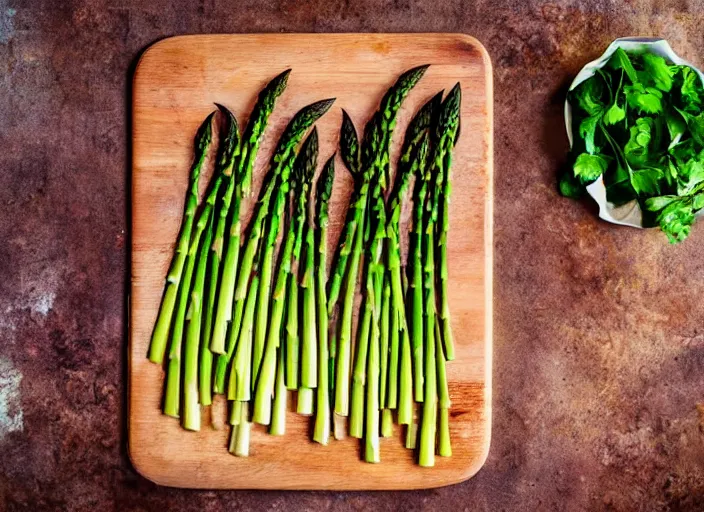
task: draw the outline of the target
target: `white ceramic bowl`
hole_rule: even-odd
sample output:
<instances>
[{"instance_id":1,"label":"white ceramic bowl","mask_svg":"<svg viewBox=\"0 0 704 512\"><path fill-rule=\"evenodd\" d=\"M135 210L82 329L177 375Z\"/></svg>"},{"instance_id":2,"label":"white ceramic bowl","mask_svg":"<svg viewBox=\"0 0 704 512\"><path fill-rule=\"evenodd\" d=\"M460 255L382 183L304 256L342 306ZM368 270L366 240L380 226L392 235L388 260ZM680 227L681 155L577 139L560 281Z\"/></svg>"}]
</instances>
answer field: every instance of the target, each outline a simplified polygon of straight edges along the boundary
<instances>
[{"instance_id":1,"label":"white ceramic bowl","mask_svg":"<svg viewBox=\"0 0 704 512\"><path fill-rule=\"evenodd\" d=\"M666 40L657 38L631 37L626 37L618 39L611 43L603 54L597 59L585 65L577 75L570 86L570 91L595 74L597 70L604 67L617 48L621 48L626 51L645 50L657 54L678 65L686 65L695 70L704 83L704 74L689 62L679 57L672 49ZM617 224L642 228L642 212L636 199L619 207L606 200L606 190L602 176L594 182L587 186L587 192L597 203L599 207L599 216L606 221ZM564 110L567 134L571 148L573 143L572 108L570 103L566 98ZM698 215L704 213L702 209Z\"/></svg>"}]
</instances>

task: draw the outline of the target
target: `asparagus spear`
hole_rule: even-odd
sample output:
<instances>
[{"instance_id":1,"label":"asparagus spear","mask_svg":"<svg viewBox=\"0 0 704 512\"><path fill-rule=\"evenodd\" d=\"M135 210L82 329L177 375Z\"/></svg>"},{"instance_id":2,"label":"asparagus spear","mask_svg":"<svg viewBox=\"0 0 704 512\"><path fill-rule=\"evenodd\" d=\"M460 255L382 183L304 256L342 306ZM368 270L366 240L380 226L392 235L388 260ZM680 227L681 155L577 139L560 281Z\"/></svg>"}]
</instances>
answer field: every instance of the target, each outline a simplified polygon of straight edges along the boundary
<instances>
[{"instance_id":1,"label":"asparagus spear","mask_svg":"<svg viewBox=\"0 0 704 512\"><path fill-rule=\"evenodd\" d=\"M185 205L182 226L176 246L176 251L166 278L166 287L150 344L149 359L156 364L161 364L164 357L181 277L189 246L192 228L198 204L198 189L201 170L212 141L212 120L216 112L212 112L201 125L195 137L195 159L190 172L188 192Z\"/></svg>"},{"instance_id":2,"label":"asparagus spear","mask_svg":"<svg viewBox=\"0 0 704 512\"><path fill-rule=\"evenodd\" d=\"M232 354L234 347L228 346L225 353L225 340L228 322L232 321L233 309L232 304L239 258L241 229L239 211L242 197L250 195L252 170L265 129L277 99L285 91L290 70L286 70L269 82L261 92L252 113L243 138L242 149L238 164L235 186L235 202L229 214L229 235L220 283L213 335L210 344L212 352L220 354L227 353ZM221 380L229 358L220 363L216 374ZM222 239L217 238L214 247L218 253L222 250ZM238 335L239 325L236 325L234 337ZM245 277L249 282L249 274Z\"/></svg>"},{"instance_id":3,"label":"asparagus spear","mask_svg":"<svg viewBox=\"0 0 704 512\"><path fill-rule=\"evenodd\" d=\"M315 296L315 245L314 241L315 232L310 215L306 212L305 258L304 262L303 275L301 282L303 303L303 320L301 362L301 387L312 389L317 388L317 346L316 329L317 331ZM317 164L318 144L317 133L314 128L311 138L313 140L310 158L307 159L307 163L310 167L311 180ZM312 187L308 187L308 204L312 204Z\"/></svg>"},{"instance_id":4,"label":"asparagus spear","mask_svg":"<svg viewBox=\"0 0 704 512\"><path fill-rule=\"evenodd\" d=\"M197 246L204 229L206 234L197 259L197 270L188 315L189 322L184 353L184 413L183 424L185 429L200 430L200 420L199 391L200 389L200 402L207 406L211 403L210 380L212 355L205 342L201 344L201 335L203 320L203 302L208 256L214 233L215 204L222 184L225 180L233 181L232 172L235 160L239 153L240 143L239 127L235 116L225 107L218 104L218 108L226 117L226 134L222 139L215 180L196 225L196 232L191 243L192 247ZM200 384L199 381L199 349L200 351ZM221 211L226 206L222 205Z\"/></svg>"},{"instance_id":5,"label":"asparagus spear","mask_svg":"<svg viewBox=\"0 0 704 512\"><path fill-rule=\"evenodd\" d=\"M380 462L379 445L379 416L380 404L379 399L380 319L382 295L382 289L385 272L382 259L386 228L385 206L381 190L381 171L376 178L375 188L372 197L374 204L373 214L376 225L375 233L370 245L369 258L367 273L367 284L365 300L371 301L372 322L369 343L369 352L366 367L367 376L366 391L365 459L368 462ZM353 387L353 398L355 392L357 388Z\"/></svg>"},{"instance_id":6,"label":"asparagus spear","mask_svg":"<svg viewBox=\"0 0 704 512\"><path fill-rule=\"evenodd\" d=\"M214 269L212 261L208 263L210 270L210 280L208 288L208 301L203 305L203 295L200 296L200 315L205 317L199 321L202 325L204 342L200 344L199 384L200 400L201 404L209 406L212 402L212 365L213 355L208 346L210 335L212 319L212 308L215 298L217 279L213 280L213 276L217 276L217 265ZM218 218L222 219L229 207L229 191L235 180L233 172L237 156L240 152L240 140L239 127L235 117L226 107L217 104L220 111L226 116L227 133L221 144L218 164L223 180L227 180L228 186L222 198ZM212 232L203 258L207 263L213 237ZM215 232L215 240L220 236L221 220L219 220ZM198 266L201 266L201 257L199 256ZM212 231L213 227L207 228ZM224 224L221 230L224 231Z\"/></svg>"},{"instance_id":7,"label":"asparagus spear","mask_svg":"<svg viewBox=\"0 0 704 512\"><path fill-rule=\"evenodd\" d=\"M425 317L425 380L422 425L421 425L419 462L421 466L434 466L438 396L437 381L436 344L443 342L435 336L437 317L435 283L435 248L434 237L444 185L445 162L449 149L456 139L459 122L460 89L457 84L448 95L441 107L435 135L436 142L433 154L432 166L428 178L434 179L426 207L427 219L424 228L424 249L425 263L424 267ZM445 445L442 450L446 452L449 446Z\"/></svg>"},{"instance_id":8,"label":"asparagus spear","mask_svg":"<svg viewBox=\"0 0 704 512\"><path fill-rule=\"evenodd\" d=\"M276 377L273 410L271 418L269 433L272 435L284 435L285 431L285 424L287 405L288 392L285 381L285 345L280 343L277 352L277 362Z\"/></svg>"},{"instance_id":9,"label":"asparagus spear","mask_svg":"<svg viewBox=\"0 0 704 512\"><path fill-rule=\"evenodd\" d=\"M400 221L400 217L404 198L411 176L417 173L420 162L424 160L427 152L427 134L442 99L442 90L421 107L410 123L406 133L399 161L396 182L389 199L389 217L387 229L388 239L388 267L391 278L393 313L399 316L399 326L403 333L404 338L408 336L408 328L405 311L405 302L401 284ZM418 385L422 385L422 373L420 373ZM397 398L393 396L392 403Z\"/></svg>"},{"instance_id":10,"label":"asparagus spear","mask_svg":"<svg viewBox=\"0 0 704 512\"><path fill-rule=\"evenodd\" d=\"M202 322L202 313L203 295L207 262L207 255L212 238L213 218L212 212L207 218L207 225L205 229L205 236L198 255L198 261L193 290L191 296L191 300L187 317L189 321L184 352L184 405L183 428L196 431L200 430L200 413L198 375L198 354Z\"/></svg>"},{"instance_id":11,"label":"asparagus spear","mask_svg":"<svg viewBox=\"0 0 704 512\"><path fill-rule=\"evenodd\" d=\"M275 284L264 359L261 368L256 390L253 417L253 422L268 425L271 419L271 400L274 389L277 360L276 356L279 343L288 283L291 272L291 261L297 232L295 223L292 218L289 223ZM304 143L300 151L294 167L292 193L293 197L304 197L310 185L315 168L315 160L317 156L317 133L315 129ZM295 218L300 219L305 215L305 202L299 202Z\"/></svg>"},{"instance_id":12,"label":"asparagus spear","mask_svg":"<svg viewBox=\"0 0 704 512\"><path fill-rule=\"evenodd\" d=\"M424 240L423 244L424 260L424 303L423 314L425 318L424 347L425 357L424 380L424 392L422 408L422 419L420 435L419 465L429 467L434 465L435 445L436 441L437 397L436 363L435 358L435 323L436 319L434 262L434 234L438 208L434 198L429 198L427 202L427 220L424 227ZM441 175L441 169L434 165L436 175Z\"/></svg>"},{"instance_id":13,"label":"asparagus spear","mask_svg":"<svg viewBox=\"0 0 704 512\"><path fill-rule=\"evenodd\" d=\"M436 345L437 381L438 385L438 405L439 409L438 442L438 455L448 457L452 455L452 451L449 428L449 411L451 403L446 372L446 360L442 346L439 342ZM435 336L436 340L441 339L440 328L440 323L436 318L435 327Z\"/></svg>"},{"instance_id":14,"label":"asparagus spear","mask_svg":"<svg viewBox=\"0 0 704 512\"><path fill-rule=\"evenodd\" d=\"M416 402L423 402L424 375L423 362L424 335L423 328L423 270L422 253L424 212L428 190L428 184L430 177L427 171L421 174L419 169L419 176L423 179L417 180L416 189L416 197L414 207L414 225L412 255L413 262L412 267L412 277L410 283L412 295L412 331L413 374L414 396ZM420 160L421 166L425 163Z\"/></svg>"},{"instance_id":15,"label":"asparagus spear","mask_svg":"<svg viewBox=\"0 0 704 512\"><path fill-rule=\"evenodd\" d=\"M201 238L217 199L220 187L228 169L229 163L232 159L232 146L236 147L239 136L237 122L233 115L225 107L217 106L228 115L228 132L225 138L216 175L205 202L205 206L196 223L196 230L191 240L180 285L176 312L174 319L168 365L164 406L164 413L178 418L180 407L181 369L182 341L192 283L193 274L196 264L198 250ZM188 353L189 357L189 380L185 383L192 393L188 404L190 408L188 419L184 418L184 425L188 425L189 429L195 429L195 415L193 409L198 407L197 362L198 349L195 332L192 332ZM202 296L202 289L196 292Z\"/></svg>"},{"instance_id":16,"label":"asparagus spear","mask_svg":"<svg viewBox=\"0 0 704 512\"><path fill-rule=\"evenodd\" d=\"M251 287L251 293L247 300L234 359L232 361L232 369L230 373L228 393L228 399L246 402L250 401L251 395L252 369L251 361L252 355L252 344L254 316L257 295L257 291L259 286L259 275L256 273L252 280Z\"/></svg>"},{"instance_id":17,"label":"asparagus spear","mask_svg":"<svg viewBox=\"0 0 704 512\"><path fill-rule=\"evenodd\" d=\"M353 246L355 232L363 215L367 200L368 187L364 187L364 183L371 177L372 166L388 172L389 146L398 111L409 92L416 85L429 66L425 65L409 70L402 74L388 91L382 100L380 109L373 117L367 127L362 159L355 129L347 113L343 109L343 122L340 141L341 153L346 165L354 175L363 174L359 189L353 198L353 216L347 221L338 256L332 276L329 296L328 311L330 315L338 298L343 277L347 268L347 261ZM381 184L385 190L385 178L382 177Z\"/></svg>"},{"instance_id":18,"label":"asparagus spear","mask_svg":"<svg viewBox=\"0 0 704 512\"><path fill-rule=\"evenodd\" d=\"M235 314L231 333L237 333L240 329L238 311L242 311L248 292L249 281L255 256L258 251L264 231L265 222L269 216L269 211L272 196L276 191L281 181L286 181L295 157L294 150L309 127L330 108L335 99L330 99L317 102L307 106L300 110L289 123L278 143L272 159L268 182L264 187L259 199L257 212L253 220L237 278L237 284L234 294L235 303L234 308ZM222 346L214 346L211 342L211 350L216 353ZM218 306L219 311L223 301L219 301Z\"/></svg>"},{"instance_id":19,"label":"asparagus spear","mask_svg":"<svg viewBox=\"0 0 704 512\"><path fill-rule=\"evenodd\" d=\"M387 274L383 287L381 306L380 327L380 385L379 397L381 408L386 409L387 399L388 372L389 356L391 308L391 289L388 276Z\"/></svg>"},{"instance_id":20,"label":"asparagus spear","mask_svg":"<svg viewBox=\"0 0 704 512\"><path fill-rule=\"evenodd\" d=\"M251 115L243 138L241 154L237 164L237 170L224 196L218 224L216 238L212 248L210 268L211 290L208 312L211 319L207 326L210 331L215 300L215 293L218 289L220 268L226 225L230 227L224 263L221 290L225 306L216 332L218 337L224 337L227 330L227 322L232 320L232 300L239 257L241 232L240 209L242 197L250 195L252 170L268 120L275 106L276 101L286 88L290 69L274 77L260 93ZM234 350L238 331L229 336L225 354L220 354L217 359L215 382L215 391L221 393L224 389L226 368ZM229 207L234 193L234 204ZM241 320L242 309L238 311Z\"/></svg>"},{"instance_id":21,"label":"asparagus spear","mask_svg":"<svg viewBox=\"0 0 704 512\"><path fill-rule=\"evenodd\" d=\"M441 303L440 314L440 319L442 323L442 339L446 358L450 361L454 359L454 348L448 299L447 239L449 228L449 207L451 190L450 173L452 151L459 133L459 113L461 97L460 85L458 82L453 88L446 99L443 109L456 120L449 129L444 132L439 142L443 153L443 180L440 209L441 225L439 237L440 279L440 299Z\"/></svg>"},{"instance_id":22,"label":"asparagus spear","mask_svg":"<svg viewBox=\"0 0 704 512\"><path fill-rule=\"evenodd\" d=\"M327 280L327 232L329 220L328 207L334 180L334 154L326 164L317 184L317 224L318 228L316 274L318 342L318 380L316 413L313 440L324 445L328 444L330 435L331 421L329 380L328 367L329 363L328 344L328 329L327 296L326 286Z\"/></svg>"},{"instance_id":23,"label":"asparagus spear","mask_svg":"<svg viewBox=\"0 0 704 512\"><path fill-rule=\"evenodd\" d=\"M347 112L343 108L342 112L343 118L340 134L340 146L342 159L346 166L357 182L357 186L350 201L351 207L348 211L348 217L336 262L331 279L328 296L328 316L332 315L334 307L337 302L344 274L347 267L347 261L352 250L357 222L357 210L360 206L360 201L366 192L366 187L362 187L364 180L360 179L360 151L358 139L355 127Z\"/></svg>"},{"instance_id":24,"label":"asparagus spear","mask_svg":"<svg viewBox=\"0 0 704 512\"><path fill-rule=\"evenodd\" d=\"M368 382L366 388L365 445L365 461L371 463L380 463L380 441L379 437L380 403L379 395L380 361L380 307L382 291L383 270L375 273L374 278L374 303L373 307L374 315L370 338L369 355L367 365Z\"/></svg>"},{"instance_id":25,"label":"asparagus spear","mask_svg":"<svg viewBox=\"0 0 704 512\"><path fill-rule=\"evenodd\" d=\"M403 73L382 100L380 109L368 124L365 135L362 164L363 178L359 196L355 203L353 234L349 237L346 236L341 246L341 250L349 246L349 242L354 239L352 253L353 257L348 270L345 285L345 295L342 313L342 323L338 351L335 412L343 416L347 415L349 407L349 378L352 313L360 257L362 249L361 238L367 203L370 178L381 173L378 182L380 187L384 187L383 171L388 163L388 148L398 111L403 101L425 72L428 66L420 66ZM338 263L332 276L344 274L345 270ZM346 149L342 147L343 155Z\"/></svg>"}]
</instances>

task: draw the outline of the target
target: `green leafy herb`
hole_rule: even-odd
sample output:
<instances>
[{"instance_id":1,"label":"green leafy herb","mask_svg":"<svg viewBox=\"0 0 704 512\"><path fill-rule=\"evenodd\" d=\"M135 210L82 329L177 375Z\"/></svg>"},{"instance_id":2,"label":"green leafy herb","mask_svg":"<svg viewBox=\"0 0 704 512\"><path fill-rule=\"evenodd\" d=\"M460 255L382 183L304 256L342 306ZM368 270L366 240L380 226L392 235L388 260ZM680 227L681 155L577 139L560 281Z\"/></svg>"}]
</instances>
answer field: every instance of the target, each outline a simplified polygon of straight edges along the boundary
<instances>
[{"instance_id":1,"label":"green leafy herb","mask_svg":"<svg viewBox=\"0 0 704 512\"><path fill-rule=\"evenodd\" d=\"M578 135L573 144L570 168L559 179L559 191L566 197L578 198L584 195L586 185L599 178L603 179L608 202L618 205L638 200L642 209L653 213L644 222L658 224L673 243L684 240L689 234L696 213L704 207L704 87L698 72L687 66L675 65L659 55L645 51L628 53L619 47L604 66L568 94L573 109L574 130Z\"/></svg>"},{"instance_id":2,"label":"green leafy herb","mask_svg":"<svg viewBox=\"0 0 704 512\"><path fill-rule=\"evenodd\" d=\"M600 155L595 155L584 153L578 156L574 165L574 171L575 175L585 181L592 181L601 176L608 166L608 160L604 157Z\"/></svg>"}]
</instances>

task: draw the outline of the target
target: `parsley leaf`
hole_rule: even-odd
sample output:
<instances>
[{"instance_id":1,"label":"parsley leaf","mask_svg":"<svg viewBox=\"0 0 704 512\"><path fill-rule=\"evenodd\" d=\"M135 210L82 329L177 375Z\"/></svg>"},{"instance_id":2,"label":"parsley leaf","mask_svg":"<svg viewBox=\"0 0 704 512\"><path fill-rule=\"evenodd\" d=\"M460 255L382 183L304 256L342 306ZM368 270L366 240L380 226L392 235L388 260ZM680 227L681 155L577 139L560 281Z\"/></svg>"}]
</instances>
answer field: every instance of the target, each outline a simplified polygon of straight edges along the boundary
<instances>
[{"instance_id":1,"label":"parsley leaf","mask_svg":"<svg viewBox=\"0 0 704 512\"><path fill-rule=\"evenodd\" d=\"M620 107L616 102L603 114L603 120L606 125L614 125L621 121L625 119L626 113L624 109Z\"/></svg>"},{"instance_id":2,"label":"parsley leaf","mask_svg":"<svg viewBox=\"0 0 704 512\"><path fill-rule=\"evenodd\" d=\"M601 176L608 167L609 161L607 158L602 155L594 155L586 153L582 153L577 158L573 166L575 176L581 179L583 182L596 180L600 176Z\"/></svg>"},{"instance_id":3,"label":"parsley leaf","mask_svg":"<svg viewBox=\"0 0 704 512\"><path fill-rule=\"evenodd\" d=\"M580 124L579 130L580 136L584 139L586 151L591 154L599 153L599 149L595 144L595 134L600 118L599 114L584 119Z\"/></svg>"},{"instance_id":4,"label":"parsley leaf","mask_svg":"<svg viewBox=\"0 0 704 512\"><path fill-rule=\"evenodd\" d=\"M664 174L660 169L652 168L648 168L640 170L634 170L631 175L631 183L636 192L639 196L648 195L656 195L660 194L660 181L664 178Z\"/></svg>"},{"instance_id":5,"label":"parsley leaf","mask_svg":"<svg viewBox=\"0 0 704 512\"><path fill-rule=\"evenodd\" d=\"M586 80L577 86L573 93L581 109L590 116L601 114L604 108L604 103L603 99L604 91L603 81L599 76L595 75Z\"/></svg>"},{"instance_id":6,"label":"parsley leaf","mask_svg":"<svg viewBox=\"0 0 704 512\"><path fill-rule=\"evenodd\" d=\"M639 83L629 86L625 86L624 90L628 104L642 112L650 114L658 114L662 112L663 108L661 100L662 94L658 89L650 87L646 87Z\"/></svg>"},{"instance_id":7,"label":"parsley leaf","mask_svg":"<svg viewBox=\"0 0 704 512\"><path fill-rule=\"evenodd\" d=\"M669 202L660 212L656 218L656 221L668 237L670 243L675 243L683 241L689 234L692 225L694 221L693 202L690 197L683 197Z\"/></svg>"},{"instance_id":8,"label":"parsley leaf","mask_svg":"<svg viewBox=\"0 0 704 512\"><path fill-rule=\"evenodd\" d=\"M637 83L639 80L635 69L627 53L621 48L617 48L616 50L609 60L608 64L615 69L623 69L632 83Z\"/></svg>"},{"instance_id":9,"label":"parsley leaf","mask_svg":"<svg viewBox=\"0 0 704 512\"><path fill-rule=\"evenodd\" d=\"M672 70L663 57L652 53L644 53L641 57L644 65L645 71L650 74L657 88L663 91L669 92L671 90L673 83L673 79Z\"/></svg>"},{"instance_id":10,"label":"parsley leaf","mask_svg":"<svg viewBox=\"0 0 704 512\"><path fill-rule=\"evenodd\" d=\"M682 83L680 93L686 110L697 110L701 108L703 92L701 80L698 74L692 69L686 66L682 66L681 71Z\"/></svg>"},{"instance_id":11,"label":"parsley leaf","mask_svg":"<svg viewBox=\"0 0 704 512\"><path fill-rule=\"evenodd\" d=\"M646 117L636 119L636 125L630 127L630 137L623 150L627 161L632 165L641 166L646 164L650 156L648 148L650 144L652 136L652 131L654 122L652 118Z\"/></svg>"}]
</instances>

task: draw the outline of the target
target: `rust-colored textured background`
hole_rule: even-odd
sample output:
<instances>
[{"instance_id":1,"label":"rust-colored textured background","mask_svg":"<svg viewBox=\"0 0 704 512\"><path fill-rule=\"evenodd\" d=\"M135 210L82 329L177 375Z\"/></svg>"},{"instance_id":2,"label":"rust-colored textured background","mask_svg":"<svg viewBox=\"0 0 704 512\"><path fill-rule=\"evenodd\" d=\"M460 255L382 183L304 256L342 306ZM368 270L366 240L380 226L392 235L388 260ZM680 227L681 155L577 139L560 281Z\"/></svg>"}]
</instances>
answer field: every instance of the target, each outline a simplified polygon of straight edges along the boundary
<instances>
[{"instance_id":1,"label":"rust-colored textured background","mask_svg":"<svg viewBox=\"0 0 704 512\"><path fill-rule=\"evenodd\" d=\"M659 35L667 38L680 55L704 65L704 2L699 0L559 1L518 0L354 2L216 1L0 1L0 510L154 511L279 510L704 510L704 411L697 408L704 395L704 221L695 227L688 242L671 248L661 233L613 227L598 220L590 206L558 198L553 179L566 150L561 107L567 83L584 63L600 54L611 39L626 35ZM135 474L126 457L124 422L126 326L129 75L139 52L158 39L175 34L250 31L463 31L483 41L492 57L495 71L495 286L494 419L492 448L486 465L474 479L448 489L403 493L200 492L160 488Z\"/></svg>"}]
</instances>

